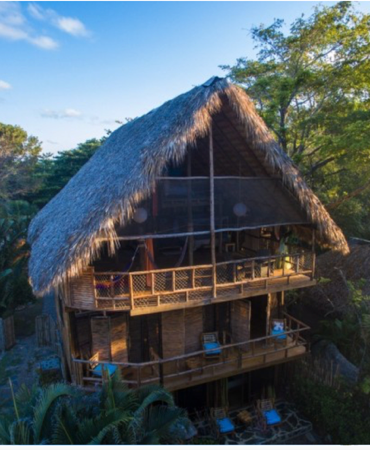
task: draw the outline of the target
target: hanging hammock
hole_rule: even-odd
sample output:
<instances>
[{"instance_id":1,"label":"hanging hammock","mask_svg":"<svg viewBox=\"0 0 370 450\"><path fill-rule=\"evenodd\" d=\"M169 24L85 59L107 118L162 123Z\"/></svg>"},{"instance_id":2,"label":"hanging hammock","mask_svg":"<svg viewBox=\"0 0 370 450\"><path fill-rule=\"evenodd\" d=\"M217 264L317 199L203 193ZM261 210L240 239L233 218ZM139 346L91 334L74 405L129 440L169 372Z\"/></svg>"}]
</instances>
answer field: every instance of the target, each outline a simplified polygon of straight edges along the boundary
<instances>
[{"instance_id":1,"label":"hanging hammock","mask_svg":"<svg viewBox=\"0 0 370 450\"><path fill-rule=\"evenodd\" d=\"M127 274L131 269L132 267L138 251L141 246L140 243L136 248L131 260L126 266L123 270L124 273L113 278L113 280L98 282L95 286L96 289L104 289L109 288L120 282Z\"/></svg>"}]
</instances>

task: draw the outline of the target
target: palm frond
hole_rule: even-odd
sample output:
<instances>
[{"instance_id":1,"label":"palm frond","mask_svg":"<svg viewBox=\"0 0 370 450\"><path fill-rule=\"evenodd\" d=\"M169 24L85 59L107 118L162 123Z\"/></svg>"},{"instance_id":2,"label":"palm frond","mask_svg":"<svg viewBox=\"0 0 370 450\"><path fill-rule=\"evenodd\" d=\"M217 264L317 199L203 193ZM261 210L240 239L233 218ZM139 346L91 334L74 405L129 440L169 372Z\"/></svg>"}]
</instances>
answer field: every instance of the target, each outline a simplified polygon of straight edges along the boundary
<instances>
[{"instance_id":1,"label":"palm frond","mask_svg":"<svg viewBox=\"0 0 370 450\"><path fill-rule=\"evenodd\" d=\"M35 443L41 442L43 436L43 432L48 418L50 422L51 414L50 408L54 405L56 400L62 397L67 396L71 396L75 395L74 388L65 384L60 383L51 385L41 391L34 409L33 421L34 425Z\"/></svg>"},{"instance_id":2,"label":"palm frond","mask_svg":"<svg viewBox=\"0 0 370 450\"><path fill-rule=\"evenodd\" d=\"M33 444L33 438L32 425L29 419L21 419L12 423L9 429L10 435L10 441L11 445L29 445Z\"/></svg>"}]
</instances>

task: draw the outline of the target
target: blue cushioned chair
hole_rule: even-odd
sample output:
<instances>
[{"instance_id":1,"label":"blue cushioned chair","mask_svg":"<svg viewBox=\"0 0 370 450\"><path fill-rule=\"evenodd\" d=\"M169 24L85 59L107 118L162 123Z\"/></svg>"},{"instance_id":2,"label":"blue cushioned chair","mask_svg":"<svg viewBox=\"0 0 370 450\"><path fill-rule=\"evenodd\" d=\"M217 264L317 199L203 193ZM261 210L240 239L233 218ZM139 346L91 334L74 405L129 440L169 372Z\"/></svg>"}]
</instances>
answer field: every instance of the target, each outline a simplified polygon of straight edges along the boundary
<instances>
[{"instance_id":1,"label":"blue cushioned chair","mask_svg":"<svg viewBox=\"0 0 370 450\"><path fill-rule=\"evenodd\" d=\"M280 425L282 422L281 418L274 405L274 401L271 399L268 399L264 400L259 400L257 403L257 409L259 414L263 420L265 425L268 426Z\"/></svg>"},{"instance_id":2,"label":"blue cushioned chair","mask_svg":"<svg viewBox=\"0 0 370 450\"><path fill-rule=\"evenodd\" d=\"M218 332L211 332L207 333L202 333L201 336L201 340L202 348L207 351L204 354L205 358L219 358L221 355L221 351L220 344L218 340Z\"/></svg>"},{"instance_id":3,"label":"blue cushioned chair","mask_svg":"<svg viewBox=\"0 0 370 450\"><path fill-rule=\"evenodd\" d=\"M96 376L102 377L103 375L103 369L104 367L104 371L110 376L112 376L115 372L117 370L117 366L113 364L97 364L91 371L92 374Z\"/></svg>"},{"instance_id":4,"label":"blue cushioned chair","mask_svg":"<svg viewBox=\"0 0 370 450\"><path fill-rule=\"evenodd\" d=\"M275 336L275 342L280 343L285 345L287 342L287 335L283 332L287 330L286 323L285 319L272 319L270 328L270 332L271 336Z\"/></svg>"},{"instance_id":5,"label":"blue cushioned chair","mask_svg":"<svg viewBox=\"0 0 370 450\"><path fill-rule=\"evenodd\" d=\"M235 433L235 427L233 423L230 418L229 418L227 413L227 409L223 408L215 408L211 409L211 416L215 425L217 434L218 436Z\"/></svg>"}]
</instances>

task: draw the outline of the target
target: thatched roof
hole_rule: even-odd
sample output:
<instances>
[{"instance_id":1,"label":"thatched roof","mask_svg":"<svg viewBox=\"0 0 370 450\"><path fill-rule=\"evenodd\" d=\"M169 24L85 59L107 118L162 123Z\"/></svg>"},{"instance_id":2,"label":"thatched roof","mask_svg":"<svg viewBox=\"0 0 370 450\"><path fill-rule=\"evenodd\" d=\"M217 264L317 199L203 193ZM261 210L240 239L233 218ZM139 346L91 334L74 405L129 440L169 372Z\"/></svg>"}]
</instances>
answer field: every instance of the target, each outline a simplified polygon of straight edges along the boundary
<instances>
[{"instance_id":1,"label":"thatched roof","mask_svg":"<svg viewBox=\"0 0 370 450\"><path fill-rule=\"evenodd\" d=\"M226 104L232 109L243 129L243 138L269 175L281 176L285 184L295 196L313 224L317 227L319 243L343 252L348 250L347 241L318 199L307 186L297 168L273 138L267 127L256 111L252 102L243 90L224 79L215 78L210 82L201 85L153 110L147 114L122 126L113 133L105 143L57 195L39 212L30 225L28 239L32 247L29 265L30 280L35 293L41 294L70 276L76 275L97 256L101 243L96 237L105 237L111 240L112 251L116 244L115 225L119 222L123 224L130 220L136 205L151 193L156 177L160 176L168 162L182 162L188 148L194 148L198 140L208 134L212 116L220 112Z\"/></svg>"}]
</instances>

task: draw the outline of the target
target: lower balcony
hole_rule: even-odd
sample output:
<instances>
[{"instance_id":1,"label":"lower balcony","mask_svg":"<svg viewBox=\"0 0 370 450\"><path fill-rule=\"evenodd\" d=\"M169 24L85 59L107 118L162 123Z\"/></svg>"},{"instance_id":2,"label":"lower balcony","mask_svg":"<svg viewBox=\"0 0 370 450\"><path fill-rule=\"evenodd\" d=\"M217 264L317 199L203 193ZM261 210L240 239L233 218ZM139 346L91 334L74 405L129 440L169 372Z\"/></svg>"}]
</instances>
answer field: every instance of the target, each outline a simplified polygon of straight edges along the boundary
<instances>
[{"instance_id":1,"label":"lower balcony","mask_svg":"<svg viewBox=\"0 0 370 450\"><path fill-rule=\"evenodd\" d=\"M161 384L171 391L200 384L270 366L287 362L302 356L308 352L308 344L301 334L310 329L308 326L289 315L285 314L287 326L285 331L278 335L267 335L262 337L241 342L236 342L227 343L225 336L219 348L219 354L211 358L207 354L207 350L203 350L166 359L162 359L152 353L151 361L140 363L101 361L98 354L88 360L72 358L72 365L73 381L77 384L92 389L99 387L104 379L108 377L108 371L120 370L124 381L131 389L148 384ZM96 370L97 366L102 376L96 376ZM284 336L280 340L279 336Z\"/></svg>"}]
</instances>

